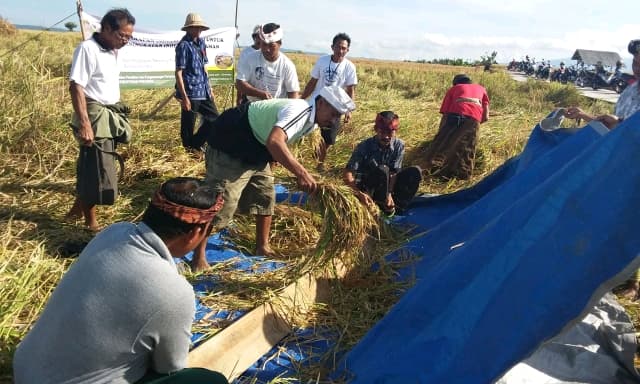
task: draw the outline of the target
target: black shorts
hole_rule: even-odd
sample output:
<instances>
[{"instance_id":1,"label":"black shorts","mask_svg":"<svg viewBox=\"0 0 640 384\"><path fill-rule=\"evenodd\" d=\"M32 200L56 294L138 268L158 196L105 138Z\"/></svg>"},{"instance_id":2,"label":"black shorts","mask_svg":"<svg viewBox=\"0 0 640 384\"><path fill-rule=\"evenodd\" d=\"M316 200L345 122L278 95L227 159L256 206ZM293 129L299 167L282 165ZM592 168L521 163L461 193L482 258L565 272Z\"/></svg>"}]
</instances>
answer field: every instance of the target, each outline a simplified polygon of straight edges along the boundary
<instances>
[{"instance_id":1,"label":"black shorts","mask_svg":"<svg viewBox=\"0 0 640 384\"><path fill-rule=\"evenodd\" d=\"M340 123L328 128L321 127L321 135L326 145L329 146L335 144L338 133L341 131L341 127Z\"/></svg>"}]
</instances>

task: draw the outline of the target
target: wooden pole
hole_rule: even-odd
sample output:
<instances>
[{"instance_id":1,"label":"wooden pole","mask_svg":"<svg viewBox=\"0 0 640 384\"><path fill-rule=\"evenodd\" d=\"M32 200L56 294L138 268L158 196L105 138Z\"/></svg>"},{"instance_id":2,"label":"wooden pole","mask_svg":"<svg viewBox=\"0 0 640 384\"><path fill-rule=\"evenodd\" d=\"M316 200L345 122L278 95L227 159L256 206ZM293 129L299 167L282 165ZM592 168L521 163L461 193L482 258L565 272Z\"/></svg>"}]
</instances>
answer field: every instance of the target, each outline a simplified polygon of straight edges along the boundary
<instances>
[{"instance_id":1,"label":"wooden pole","mask_svg":"<svg viewBox=\"0 0 640 384\"><path fill-rule=\"evenodd\" d=\"M175 96L173 90L170 95L169 95L161 102L151 111L144 117L148 118L152 118L171 101Z\"/></svg>"},{"instance_id":2,"label":"wooden pole","mask_svg":"<svg viewBox=\"0 0 640 384\"><path fill-rule=\"evenodd\" d=\"M237 62L235 59L235 47L234 49L233 55L234 59L234 62L232 70L232 86L231 103L231 107L235 107L236 96L235 79L235 75L237 66ZM236 32L235 45L239 47L239 45L237 41L239 36L238 21L237 23L238 17L238 4L239 0L236 0L235 11L235 18L234 25L235 23Z\"/></svg>"},{"instance_id":3,"label":"wooden pole","mask_svg":"<svg viewBox=\"0 0 640 384\"><path fill-rule=\"evenodd\" d=\"M81 0L76 0L77 12L80 24L80 28L83 42L86 38L85 29L81 14L82 14L83 9L82 5Z\"/></svg>"}]
</instances>

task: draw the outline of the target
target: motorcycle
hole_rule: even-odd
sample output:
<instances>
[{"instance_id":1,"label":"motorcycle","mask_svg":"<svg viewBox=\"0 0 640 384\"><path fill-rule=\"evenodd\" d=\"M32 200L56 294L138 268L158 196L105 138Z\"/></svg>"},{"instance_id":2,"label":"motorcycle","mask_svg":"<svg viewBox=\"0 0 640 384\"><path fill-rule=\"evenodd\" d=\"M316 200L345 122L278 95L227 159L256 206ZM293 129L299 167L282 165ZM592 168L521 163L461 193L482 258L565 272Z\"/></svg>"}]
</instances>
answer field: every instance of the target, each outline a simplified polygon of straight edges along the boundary
<instances>
[{"instance_id":1,"label":"motorcycle","mask_svg":"<svg viewBox=\"0 0 640 384\"><path fill-rule=\"evenodd\" d=\"M542 64L543 65L539 65L538 69L535 74L535 77L541 79L545 80L549 78L550 71L550 67L551 66Z\"/></svg>"},{"instance_id":2,"label":"motorcycle","mask_svg":"<svg viewBox=\"0 0 640 384\"><path fill-rule=\"evenodd\" d=\"M576 77L574 82L577 87L584 87L588 84L593 84L593 78L596 76L595 71L584 69L586 68L579 68L577 71Z\"/></svg>"},{"instance_id":3,"label":"motorcycle","mask_svg":"<svg viewBox=\"0 0 640 384\"><path fill-rule=\"evenodd\" d=\"M623 92L625 89L636 81L636 78L631 74L625 73L621 73L618 80L614 86L614 91L619 94Z\"/></svg>"},{"instance_id":4,"label":"motorcycle","mask_svg":"<svg viewBox=\"0 0 640 384\"><path fill-rule=\"evenodd\" d=\"M614 90L616 93L620 93L629 85L629 81L633 79L632 75L624 73L617 71L611 74L604 71L600 71L593 77L592 82L592 88L595 90L602 88Z\"/></svg>"},{"instance_id":5,"label":"motorcycle","mask_svg":"<svg viewBox=\"0 0 640 384\"><path fill-rule=\"evenodd\" d=\"M567 83L569 78L568 73L568 68L562 66L557 69L553 70L550 75L550 81L555 82L559 82L563 84Z\"/></svg>"}]
</instances>

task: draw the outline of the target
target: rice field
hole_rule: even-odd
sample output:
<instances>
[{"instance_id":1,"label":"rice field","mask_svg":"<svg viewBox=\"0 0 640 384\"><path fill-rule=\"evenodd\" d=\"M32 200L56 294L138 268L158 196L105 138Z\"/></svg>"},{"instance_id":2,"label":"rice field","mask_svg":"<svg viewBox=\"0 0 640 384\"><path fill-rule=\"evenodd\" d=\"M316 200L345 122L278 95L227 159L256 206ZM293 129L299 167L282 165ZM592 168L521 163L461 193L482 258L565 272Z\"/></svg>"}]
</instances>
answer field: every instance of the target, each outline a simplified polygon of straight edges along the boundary
<instances>
[{"instance_id":1,"label":"rice field","mask_svg":"<svg viewBox=\"0 0 640 384\"><path fill-rule=\"evenodd\" d=\"M335 259L359 272L339 283L328 305L314 310L308 317L294 320L299 325L328 325L345 331L337 348L348 349L383 315L406 287L393 281L394 265L385 265L373 273L368 267L407 239L408 233L382 225L375 214L360 205L341 184L341 173L355 145L373 133L373 121L377 112L391 109L400 116L399 137L406 141L405 165L422 165L421 160L438 127L440 103L454 75L462 71L487 88L491 101L490 120L481 126L476 167L472 179L467 181L449 181L425 180L419 190L424 193L449 193L472 185L486 176L511 157L520 153L533 126L554 107L579 104L594 113L609 112L613 106L604 102L586 100L570 86L537 82L515 83L504 71L483 72L481 68L448 66L352 58L358 69L357 108L326 160L326 171L316 175L324 186L315 203L308 206L280 205L274 217L271 243L276 251L291 267L283 272L248 280L221 264L205 273L218 274L225 283L226 295L207 298L213 305L249 309L262 302L303 272L322 268ZM82 247L93 235L78 222L68 222L63 218L73 202L77 148L68 126L72 112L67 79L72 51L80 39L79 33L38 33L11 29L3 24L0 30L0 298L0 382L11 382L11 357L17 344L33 324L51 292ZM203 177L205 163L182 150L179 135L179 104L174 101L156 112L155 108L173 93L171 89L123 91L122 98L132 109L131 121L135 136L131 143L119 148L125 160L125 176L120 185L120 196L114 206L98 207L98 219L101 224L137 220L146 207L151 191L167 178L178 176ZM240 217L233 238L236 244L252 250L253 219ZM288 54L296 65L302 88L306 83L316 56L300 54ZM314 169L315 163L313 156L317 136L304 141L293 151L308 169ZM218 86L213 89L219 109L231 108L233 98L230 86ZM275 171L278 182L295 186L295 180L281 167ZM313 367L300 376L313 379L322 371L322 367ZM637 306L628 304L635 322L639 318ZM198 274L186 273L189 279L197 278Z\"/></svg>"}]
</instances>

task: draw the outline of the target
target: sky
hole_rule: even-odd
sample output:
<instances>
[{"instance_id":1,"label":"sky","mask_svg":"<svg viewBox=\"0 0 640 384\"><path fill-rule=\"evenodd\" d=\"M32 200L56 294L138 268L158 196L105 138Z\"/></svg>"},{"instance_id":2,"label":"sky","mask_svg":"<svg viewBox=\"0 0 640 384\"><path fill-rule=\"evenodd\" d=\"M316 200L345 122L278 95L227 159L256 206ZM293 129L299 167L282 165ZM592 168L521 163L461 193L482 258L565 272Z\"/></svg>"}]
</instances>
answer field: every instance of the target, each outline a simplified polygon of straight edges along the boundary
<instances>
[{"instance_id":1,"label":"sky","mask_svg":"<svg viewBox=\"0 0 640 384\"><path fill-rule=\"evenodd\" d=\"M331 40L337 32L347 32L352 38L350 56L357 57L398 60L427 60L447 58L460 58L471 61L496 51L498 62L505 63L514 58L520 61L526 54L536 59L554 60L570 58L577 48L618 52L626 62L631 62L631 57L626 48L631 39L640 38L640 2L636 0L601 1L551 0L415 0L393 1L363 0L237 0L237 25L240 33L239 44L245 46L251 43L250 33L254 25L272 22L280 24L284 30L283 48L318 53L330 53ZM180 30L188 12L198 12L211 27L233 27L236 23L236 1L226 0L203 1L189 0L83 0L84 11L99 17L114 7L127 7L136 19L136 28L148 30ZM67 21L78 22L75 12L75 0L0 0L0 16L15 24L28 24L48 27L73 14ZM64 21L56 26L63 28Z\"/></svg>"}]
</instances>

